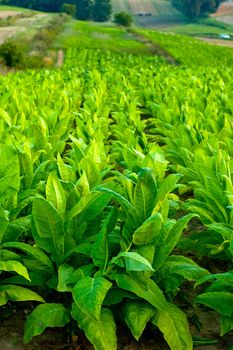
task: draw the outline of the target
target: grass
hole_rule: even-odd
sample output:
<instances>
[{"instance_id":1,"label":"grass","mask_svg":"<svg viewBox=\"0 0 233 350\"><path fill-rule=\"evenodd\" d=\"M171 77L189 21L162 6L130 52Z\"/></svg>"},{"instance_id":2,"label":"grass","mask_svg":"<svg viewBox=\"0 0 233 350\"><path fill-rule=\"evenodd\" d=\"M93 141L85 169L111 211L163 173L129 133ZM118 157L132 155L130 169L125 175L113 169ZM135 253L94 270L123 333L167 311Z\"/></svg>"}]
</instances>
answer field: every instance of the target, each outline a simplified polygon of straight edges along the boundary
<instances>
[{"instance_id":1,"label":"grass","mask_svg":"<svg viewBox=\"0 0 233 350\"><path fill-rule=\"evenodd\" d=\"M75 21L73 20L66 23L64 32L58 37L56 46L66 48L74 48L101 49L110 51L121 52L127 52L139 54L150 54L148 47L143 43L135 41L131 36L125 29L113 26L114 25L106 25L104 26L101 24L91 22L87 22Z\"/></svg>"},{"instance_id":2,"label":"grass","mask_svg":"<svg viewBox=\"0 0 233 350\"><path fill-rule=\"evenodd\" d=\"M131 13L131 10L129 4L127 0L111 0L112 6L113 14L116 13L118 13L124 11L128 13Z\"/></svg>"},{"instance_id":3,"label":"grass","mask_svg":"<svg viewBox=\"0 0 233 350\"><path fill-rule=\"evenodd\" d=\"M177 34L181 34L193 36L214 37L218 37L220 33L226 32L231 35L233 36L233 26L228 24L223 23L214 19L209 18L205 19L199 20L199 22L176 26L169 28L170 27L165 28L166 31L170 31Z\"/></svg>"},{"instance_id":4,"label":"grass","mask_svg":"<svg viewBox=\"0 0 233 350\"><path fill-rule=\"evenodd\" d=\"M24 7L8 6L4 5L0 5L0 11L12 11L27 12L39 12L34 10L23 8Z\"/></svg>"}]
</instances>

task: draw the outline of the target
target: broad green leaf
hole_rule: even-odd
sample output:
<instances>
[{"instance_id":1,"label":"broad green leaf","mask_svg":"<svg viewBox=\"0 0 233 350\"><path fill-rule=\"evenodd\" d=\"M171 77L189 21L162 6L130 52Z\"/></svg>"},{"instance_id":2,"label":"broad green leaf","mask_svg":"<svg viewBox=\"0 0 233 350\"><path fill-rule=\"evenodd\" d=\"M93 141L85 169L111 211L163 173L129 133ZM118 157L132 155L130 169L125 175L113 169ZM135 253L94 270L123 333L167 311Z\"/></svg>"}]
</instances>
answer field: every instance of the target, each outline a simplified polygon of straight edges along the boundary
<instances>
[{"instance_id":1,"label":"broad green leaf","mask_svg":"<svg viewBox=\"0 0 233 350\"><path fill-rule=\"evenodd\" d=\"M155 259L153 265L154 270L157 270L166 260L169 255L175 247L177 244L184 229L192 218L198 216L194 214L188 214L177 221L173 227L169 230L169 234L166 236L162 237L158 236L159 239L157 248L155 254Z\"/></svg>"},{"instance_id":2,"label":"broad green leaf","mask_svg":"<svg viewBox=\"0 0 233 350\"><path fill-rule=\"evenodd\" d=\"M1 161L0 168L0 194L1 196L6 195L9 191L14 193L18 191L20 186L20 177L19 162L18 157L12 147L7 145L1 145L0 150L0 157Z\"/></svg>"},{"instance_id":3,"label":"broad green leaf","mask_svg":"<svg viewBox=\"0 0 233 350\"><path fill-rule=\"evenodd\" d=\"M227 316L221 315L220 321L221 327L221 336L223 336L232 330L233 330L233 315L231 316Z\"/></svg>"},{"instance_id":4,"label":"broad green leaf","mask_svg":"<svg viewBox=\"0 0 233 350\"><path fill-rule=\"evenodd\" d=\"M156 182L152 171L150 168L142 168L139 173L137 183L134 192L134 205L139 221L142 222L146 220L151 214L153 210L155 202L155 198L157 190L156 186Z\"/></svg>"},{"instance_id":5,"label":"broad green leaf","mask_svg":"<svg viewBox=\"0 0 233 350\"><path fill-rule=\"evenodd\" d=\"M25 344L29 343L31 339L35 336L40 334L48 327L63 327L70 321L69 312L62 304L49 303L51 304L45 304L37 306L33 311L27 318L25 325L24 334L24 342Z\"/></svg>"},{"instance_id":6,"label":"broad green leaf","mask_svg":"<svg viewBox=\"0 0 233 350\"><path fill-rule=\"evenodd\" d=\"M163 221L163 219L160 213L156 213L156 214L150 217L134 232L133 237L133 243L137 245L146 245L150 243L153 239L153 238L159 234L162 227Z\"/></svg>"},{"instance_id":7,"label":"broad green leaf","mask_svg":"<svg viewBox=\"0 0 233 350\"><path fill-rule=\"evenodd\" d=\"M72 286L68 284L69 279L70 281L70 276L71 276L75 269L74 267L67 264L63 264L65 265L60 265L58 271L58 283L57 290L60 292L72 292Z\"/></svg>"},{"instance_id":8,"label":"broad green leaf","mask_svg":"<svg viewBox=\"0 0 233 350\"><path fill-rule=\"evenodd\" d=\"M102 187L97 187L96 190L110 194L113 198L117 200L122 207L125 212L128 212L130 210L134 211L134 208L128 200L124 197L118 193L110 189Z\"/></svg>"},{"instance_id":9,"label":"broad green leaf","mask_svg":"<svg viewBox=\"0 0 233 350\"><path fill-rule=\"evenodd\" d=\"M225 316L232 316L233 318L233 293L227 292L209 292L198 295L195 299L195 302L203 304L212 308L218 312L219 313Z\"/></svg>"},{"instance_id":10,"label":"broad green leaf","mask_svg":"<svg viewBox=\"0 0 233 350\"><path fill-rule=\"evenodd\" d=\"M76 253L79 254L85 255L89 257L90 257L92 249L92 244L90 243L81 243L74 248L66 252L64 256L63 261L64 261L70 257L71 255Z\"/></svg>"},{"instance_id":11,"label":"broad green leaf","mask_svg":"<svg viewBox=\"0 0 233 350\"><path fill-rule=\"evenodd\" d=\"M232 286L233 284L233 270L223 273L213 274L205 276L204 276L197 281L195 285L195 287L206 282L213 281L211 280L216 280L221 282L226 285Z\"/></svg>"},{"instance_id":12,"label":"broad green leaf","mask_svg":"<svg viewBox=\"0 0 233 350\"><path fill-rule=\"evenodd\" d=\"M126 269L126 271L153 271L152 265L148 262L149 261L137 253L135 252L123 252L121 253L120 253L110 261L113 263L121 267Z\"/></svg>"},{"instance_id":13,"label":"broad green leaf","mask_svg":"<svg viewBox=\"0 0 233 350\"><path fill-rule=\"evenodd\" d=\"M2 243L4 235L6 231L8 226L9 220L7 216L7 212L5 211L0 207L0 244Z\"/></svg>"},{"instance_id":14,"label":"broad green leaf","mask_svg":"<svg viewBox=\"0 0 233 350\"><path fill-rule=\"evenodd\" d=\"M162 292L158 286L151 280L148 281L150 282L146 285L140 282L133 277L128 274L124 273L117 273L112 275L112 277L116 282L119 288L129 291L135 294L139 297L147 301L157 309L160 310L166 310L167 302Z\"/></svg>"},{"instance_id":15,"label":"broad green leaf","mask_svg":"<svg viewBox=\"0 0 233 350\"><path fill-rule=\"evenodd\" d=\"M127 325L131 331L136 340L138 341L142 334L147 324L147 323L151 318L154 315L155 311L154 307L148 303L142 300L129 300L124 303L122 308L123 316L124 319Z\"/></svg>"},{"instance_id":16,"label":"broad green leaf","mask_svg":"<svg viewBox=\"0 0 233 350\"><path fill-rule=\"evenodd\" d=\"M133 294L131 293L117 287L118 286L113 286L107 293L103 303L103 305L111 305L120 304L124 298L133 299L138 298Z\"/></svg>"},{"instance_id":17,"label":"broad green leaf","mask_svg":"<svg viewBox=\"0 0 233 350\"><path fill-rule=\"evenodd\" d=\"M106 309L102 308L99 320L97 320L89 315L85 314L76 304L73 304L73 309L71 313L72 317L78 322L78 326L84 331L86 336L89 340L94 346L95 350L116 350L117 348L116 325L111 310Z\"/></svg>"},{"instance_id":18,"label":"broad green leaf","mask_svg":"<svg viewBox=\"0 0 233 350\"><path fill-rule=\"evenodd\" d=\"M66 198L65 193L59 179L56 174L55 172L51 172L48 177L46 187L46 197L47 201L55 207L60 215L63 216L66 209Z\"/></svg>"},{"instance_id":19,"label":"broad green leaf","mask_svg":"<svg viewBox=\"0 0 233 350\"><path fill-rule=\"evenodd\" d=\"M15 285L3 285L1 286L0 287L0 300L1 304L0 306L5 304L8 301L34 301L45 302L43 298L41 296L34 292L29 289L25 288Z\"/></svg>"},{"instance_id":20,"label":"broad green leaf","mask_svg":"<svg viewBox=\"0 0 233 350\"><path fill-rule=\"evenodd\" d=\"M109 257L108 236L113 230L116 224L118 216L117 210L115 208L111 208L111 209L107 217L104 221L102 225L101 230L97 236L95 242L93 246L91 255L92 259L96 266L100 267L102 271L105 271L108 261Z\"/></svg>"},{"instance_id":21,"label":"broad green leaf","mask_svg":"<svg viewBox=\"0 0 233 350\"><path fill-rule=\"evenodd\" d=\"M157 272L157 277L160 279L164 278L168 278L172 274L176 274L180 275L186 279L190 281L194 281L200 278L209 274L209 273L206 269L202 268L190 259L182 256L175 255L173 256L169 256L165 262L162 266Z\"/></svg>"},{"instance_id":22,"label":"broad green leaf","mask_svg":"<svg viewBox=\"0 0 233 350\"><path fill-rule=\"evenodd\" d=\"M75 180L75 175L72 169L69 165L65 164L60 155L59 153L57 157L57 162L58 168L62 181L66 182L67 183L73 183Z\"/></svg>"},{"instance_id":23,"label":"broad green leaf","mask_svg":"<svg viewBox=\"0 0 233 350\"><path fill-rule=\"evenodd\" d=\"M155 315L152 319L152 323L156 325L163 334L165 339L169 346L171 350L193 350L193 345L192 338L189 331L188 322L185 315L175 304L167 303L166 310L158 310Z\"/></svg>"},{"instance_id":24,"label":"broad green leaf","mask_svg":"<svg viewBox=\"0 0 233 350\"><path fill-rule=\"evenodd\" d=\"M3 250L3 246L1 246L0 249L0 261L4 261L11 260L22 262L22 258L19 256L21 255L19 255L14 252L4 249Z\"/></svg>"},{"instance_id":25,"label":"broad green leaf","mask_svg":"<svg viewBox=\"0 0 233 350\"><path fill-rule=\"evenodd\" d=\"M52 255L53 259L58 263L62 260L64 253L64 237L63 222L61 217L55 208L47 201L41 198L35 198L33 205L32 213L36 231L37 237L34 237L38 245Z\"/></svg>"},{"instance_id":26,"label":"broad green leaf","mask_svg":"<svg viewBox=\"0 0 233 350\"><path fill-rule=\"evenodd\" d=\"M159 187L157 193L155 201L157 205L160 201L161 201L172 191L173 191L177 183L182 176L181 174L172 174L170 175L169 175L165 178L164 178Z\"/></svg>"},{"instance_id":27,"label":"broad green leaf","mask_svg":"<svg viewBox=\"0 0 233 350\"><path fill-rule=\"evenodd\" d=\"M30 279L26 267L19 262L14 260L8 260L6 261L0 261L0 272L1 270L9 272L15 272L19 275L23 276L26 279L30 281Z\"/></svg>"},{"instance_id":28,"label":"broad green leaf","mask_svg":"<svg viewBox=\"0 0 233 350\"><path fill-rule=\"evenodd\" d=\"M68 216L67 221L71 220L73 218L81 214L85 209L85 214L89 221L93 220L94 219L101 213L112 197L111 194L107 193L91 192L85 197L81 198L81 200L73 207Z\"/></svg>"},{"instance_id":29,"label":"broad green leaf","mask_svg":"<svg viewBox=\"0 0 233 350\"><path fill-rule=\"evenodd\" d=\"M81 309L84 314L97 320L101 319L100 318L101 307L104 299L108 291L112 285L109 281L101 277L94 277L96 278L89 277L85 277L77 283L73 289L73 298L77 306Z\"/></svg>"},{"instance_id":30,"label":"broad green leaf","mask_svg":"<svg viewBox=\"0 0 233 350\"><path fill-rule=\"evenodd\" d=\"M74 285L79 281L85 277L90 276L96 271L94 264L90 264L81 266L80 268L76 269L74 267L67 264L62 264L64 265L59 266L58 273L58 283L57 290L61 292L65 292L67 291L72 292Z\"/></svg>"},{"instance_id":31,"label":"broad green leaf","mask_svg":"<svg viewBox=\"0 0 233 350\"><path fill-rule=\"evenodd\" d=\"M54 270L53 265L51 261L47 255L45 254L43 250L38 247L32 246L29 245L29 244L18 242L6 242L8 243L4 243L1 247L14 248L18 249L32 256L37 260L48 267L52 272Z\"/></svg>"}]
</instances>

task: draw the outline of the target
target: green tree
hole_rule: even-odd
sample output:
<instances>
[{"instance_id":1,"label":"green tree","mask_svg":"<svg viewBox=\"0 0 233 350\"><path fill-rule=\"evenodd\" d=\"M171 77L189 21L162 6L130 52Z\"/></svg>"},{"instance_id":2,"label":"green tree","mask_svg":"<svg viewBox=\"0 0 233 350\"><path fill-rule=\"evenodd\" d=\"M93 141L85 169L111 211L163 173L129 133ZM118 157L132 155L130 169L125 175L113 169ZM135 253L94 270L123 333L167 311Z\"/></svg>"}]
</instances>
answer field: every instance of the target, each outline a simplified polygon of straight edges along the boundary
<instances>
[{"instance_id":1,"label":"green tree","mask_svg":"<svg viewBox=\"0 0 233 350\"><path fill-rule=\"evenodd\" d=\"M188 16L189 17L193 18L209 14L210 13L216 12L217 8L218 8L222 1L223 0L172 0L173 5Z\"/></svg>"},{"instance_id":2,"label":"green tree","mask_svg":"<svg viewBox=\"0 0 233 350\"><path fill-rule=\"evenodd\" d=\"M75 17L76 16L77 8L75 4L65 3L63 3L61 7L61 12L65 13L71 16L71 17Z\"/></svg>"},{"instance_id":3,"label":"green tree","mask_svg":"<svg viewBox=\"0 0 233 350\"><path fill-rule=\"evenodd\" d=\"M93 5L93 0L78 0L77 3L77 18L81 20L87 20L92 19Z\"/></svg>"},{"instance_id":4,"label":"green tree","mask_svg":"<svg viewBox=\"0 0 233 350\"><path fill-rule=\"evenodd\" d=\"M93 8L93 20L99 22L103 22L109 20L111 13L112 9L110 0L95 0L95 2Z\"/></svg>"},{"instance_id":5,"label":"green tree","mask_svg":"<svg viewBox=\"0 0 233 350\"><path fill-rule=\"evenodd\" d=\"M132 24L133 20L132 16L129 14L123 11L124 12L116 13L114 16L114 22L118 24L123 26L128 27Z\"/></svg>"}]
</instances>

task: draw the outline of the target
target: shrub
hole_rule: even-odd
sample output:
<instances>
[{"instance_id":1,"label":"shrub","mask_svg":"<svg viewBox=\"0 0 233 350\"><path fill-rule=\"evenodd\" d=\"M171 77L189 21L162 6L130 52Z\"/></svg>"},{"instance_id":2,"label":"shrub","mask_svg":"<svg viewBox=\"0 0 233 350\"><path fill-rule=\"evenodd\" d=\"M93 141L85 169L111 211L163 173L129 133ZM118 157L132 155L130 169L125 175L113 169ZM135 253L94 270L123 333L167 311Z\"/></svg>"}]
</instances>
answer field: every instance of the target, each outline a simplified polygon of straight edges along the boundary
<instances>
[{"instance_id":1,"label":"shrub","mask_svg":"<svg viewBox=\"0 0 233 350\"><path fill-rule=\"evenodd\" d=\"M114 15L114 19L115 23L119 24L120 25L128 27L132 25L133 20L132 16L125 12L119 12L121 13L117 13Z\"/></svg>"},{"instance_id":2,"label":"shrub","mask_svg":"<svg viewBox=\"0 0 233 350\"><path fill-rule=\"evenodd\" d=\"M22 47L13 40L8 40L0 46L0 56L3 60L7 67L16 67L20 66L24 63L25 59L24 51Z\"/></svg>"},{"instance_id":3,"label":"shrub","mask_svg":"<svg viewBox=\"0 0 233 350\"><path fill-rule=\"evenodd\" d=\"M71 17L75 17L77 12L77 8L75 4L62 3L64 4L61 7L61 12L64 13L65 13L71 16Z\"/></svg>"}]
</instances>

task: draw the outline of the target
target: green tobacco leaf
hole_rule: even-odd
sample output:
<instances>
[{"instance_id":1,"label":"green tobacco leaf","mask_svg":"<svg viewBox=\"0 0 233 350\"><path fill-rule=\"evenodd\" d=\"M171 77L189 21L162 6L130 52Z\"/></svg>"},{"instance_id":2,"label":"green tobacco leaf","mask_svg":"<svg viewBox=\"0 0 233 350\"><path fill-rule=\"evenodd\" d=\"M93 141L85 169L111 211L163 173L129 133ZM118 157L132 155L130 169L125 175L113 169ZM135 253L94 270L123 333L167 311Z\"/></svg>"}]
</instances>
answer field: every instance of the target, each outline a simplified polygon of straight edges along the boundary
<instances>
[{"instance_id":1,"label":"green tobacco leaf","mask_svg":"<svg viewBox=\"0 0 233 350\"><path fill-rule=\"evenodd\" d=\"M212 308L218 312L219 313L225 316L233 316L233 293L227 292L209 292L198 295L195 299L195 302L203 304L208 306Z\"/></svg>"},{"instance_id":2,"label":"green tobacco leaf","mask_svg":"<svg viewBox=\"0 0 233 350\"><path fill-rule=\"evenodd\" d=\"M7 229L9 221L7 217L7 212L5 211L0 207L0 244L2 243L4 235Z\"/></svg>"},{"instance_id":3,"label":"green tobacco leaf","mask_svg":"<svg viewBox=\"0 0 233 350\"><path fill-rule=\"evenodd\" d=\"M121 303L124 298L133 299L138 298L133 294L131 293L121 289L116 286L113 286L108 292L104 300L103 305L113 305Z\"/></svg>"},{"instance_id":4,"label":"green tobacco leaf","mask_svg":"<svg viewBox=\"0 0 233 350\"><path fill-rule=\"evenodd\" d=\"M163 179L163 180L158 189L155 201L157 205L157 203L164 199L164 197L172 191L173 191L177 183L182 176L181 174L172 174Z\"/></svg>"},{"instance_id":5,"label":"green tobacco leaf","mask_svg":"<svg viewBox=\"0 0 233 350\"><path fill-rule=\"evenodd\" d=\"M111 310L106 309L102 308L99 320L97 320L89 315L83 313L81 309L75 304L73 304L73 309L71 313L72 317L78 322L78 326L84 331L86 336L89 340L94 346L95 350L116 350L117 348L116 325Z\"/></svg>"},{"instance_id":6,"label":"green tobacco leaf","mask_svg":"<svg viewBox=\"0 0 233 350\"><path fill-rule=\"evenodd\" d=\"M11 260L22 262L22 260L21 256L17 254L14 252L4 249L3 250L3 246L1 246L0 249L0 261L4 261Z\"/></svg>"},{"instance_id":7,"label":"green tobacco leaf","mask_svg":"<svg viewBox=\"0 0 233 350\"><path fill-rule=\"evenodd\" d=\"M60 215L63 216L66 209L66 198L65 193L59 179L56 174L55 172L51 172L48 177L46 187L46 198L50 204L52 204L57 210Z\"/></svg>"},{"instance_id":8,"label":"green tobacco leaf","mask_svg":"<svg viewBox=\"0 0 233 350\"><path fill-rule=\"evenodd\" d=\"M122 310L123 312L123 317L127 325L131 331L136 340L139 340L148 322L154 314L155 313L155 309L153 306L146 302L142 300L138 300L132 301L134 300L129 300L124 303Z\"/></svg>"},{"instance_id":9,"label":"green tobacco leaf","mask_svg":"<svg viewBox=\"0 0 233 350\"><path fill-rule=\"evenodd\" d=\"M155 314L151 321L152 323L156 325L163 334L165 339L169 346L171 350L193 350L193 345L192 338L190 334L187 320L185 315L178 307L171 303L167 303L166 310L158 310Z\"/></svg>"},{"instance_id":10,"label":"green tobacco leaf","mask_svg":"<svg viewBox=\"0 0 233 350\"><path fill-rule=\"evenodd\" d=\"M65 164L60 155L59 153L57 157L57 162L58 168L62 181L66 182L67 183L73 183L75 180L75 174L72 170L72 169L69 165Z\"/></svg>"},{"instance_id":11,"label":"green tobacco leaf","mask_svg":"<svg viewBox=\"0 0 233 350\"><path fill-rule=\"evenodd\" d=\"M160 213L156 213L156 214L150 217L134 232L133 237L133 243L137 245L146 245L150 243L153 239L153 238L159 234L162 227L163 221L163 219Z\"/></svg>"},{"instance_id":12,"label":"green tobacco leaf","mask_svg":"<svg viewBox=\"0 0 233 350\"><path fill-rule=\"evenodd\" d=\"M122 207L122 209L126 212L130 211L129 210L133 211L134 209L134 208L128 200L124 197L118 193L110 189L102 187L96 187L96 190L103 192L105 192L112 196L113 198L117 200Z\"/></svg>"},{"instance_id":13,"label":"green tobacco leaf","mask_svg":"<svg viewBox=\"0 0 233 350\"><path fill-rule=\"evenodd\" d=\"M0 168L0 196L4 195L9 191L17 192L19 190L20 184L20 177L19 162L18 157L12 147L7 145L1 145L0 152L0 157L1 161Z\"/></svg>"},{"instance_id":14,"label":"green tobacco leaf","mask_svg":"<svg viewBox=\"0 0 233 350\"><path fill-rule=\"evenodd\" d=\"M26 267L19 262L14 260L8 260L6 261L0 261L0 270L6 271L9 272L15 272L30 281L30 279Z\"/></svg>"},{"instance_id":15,"label":"green tobacco leaf","mask_svg":"<svg viewBox=\"0 0 233 350\"><path fill-rule=\"evenodd\" d=\"M34 200L32 212L33 218L35 224L36 232L38 236L34 237L38 245L52 255L53 259L58 263L61 261L64 254L64 237L63 222L61 217L55 208L47 201L41 198L37 198Z\"/></svg>"},{"instance_id":16,"label":"green tobacco leaf","mask_svg":"<svg viewBox=\"0 0 233 350\"><path fill-rule=\"evenodd\" d=\"M157 272L157 277L160 279L167 277L172 274L177 274L181 276L190 281L194 281L204 276L209 275L209 273L206 269L202 268L199 266L194 262L192 260L182 256L175 255L173 256L169 256L168 258L162 266Z\"/></svg>"},{"instance_id":17,"label":"green tobacco leaf","mask_svg":"<svg viewBox=\"0 0 233 350\"><path fill-rule=\"evenodd\" d=\"M231 316L226 316L222 315L220 319L221 329L221 336L223 336L232 330L233 330L233 315Z\"/></svg>"},{"instance_id":18,"label":"green tobacco leaf","mask_svg":"<svg viewBox=\"0 0 233 350\"><path fill-rule=\"evenodd\" d=\"M73 298L78 307L81 309L84 314L96 319L99 320L100 318L101 307L104 299L108 291L112 285L109 281L101 277L94 277L96 278L89 277L85 277L77 283L73 289Z\"/></svg>"},{"instance_id":19,"label":"green tobacco leaf","mask_svg":"<svg viewBox=\"0 0 233 350\"><path fill-rule=\"evenodd\" d=\"M137 183L134 192L134 207L136 211L139 221L142 222L146 220L151 214L154 208L156 192L157 191L156 186L156 182L153 173L152 169L148 168L142 168L139 173Z\"/></svg>"},{"instance_id":20,"label":"green tobacco leaf","mask_svg":"<svg viewBox=\"0 0 233 350\"><path fill-rule=\"evenodd\" d=\"M195 214L188 214L177 221L173 227L170 229L168 234L164 233L164 237L162 237L158 236L159 240L156 252L155 253L155 259L153 265L154 270L157 270L166 260L169 255L175 247L179 240L182 233L184 229L192 218L198 216Z\"/></svg>"},{"instance_id":21,"label":"green tobacco leaf","mask_svg":"<svg viewBox=\"0 0 233 350\"><path fill-rule=\"evenodd\" d=\"M116 224L118 216L117 210L115 208L111 208L110 212L105 220L102 225L101 230L97 236L95 242L93 246L91 257L96 266L100 267L102 271L106 271L105 270L107 266L109 255L108 240L108 236L113 230Z\"/></svg>"},{"instance_id":22,"label":"green tobacco leaf","mask_svg":"<svg viewBox=\"0 0 233 350\"><path fill-rule=\"evenodd\" d=\"M158 286L151 280L148 281L150 282L146 285L142 283L141 283L133 277L125 273L117 273L112 276L115 281L116 281L119 288L129 291L135 294L139 297L142 298L147 301L157 309L160 310L166 310L167 302L162 292Z\"/></svg>"},{"instance_id":23,"label":"green tobacco leaf","mask_svg":"<svg viewBox=\"0 0 233 350\"><path fill-rule=\"evenodd\" d=\"M47 266L52 272L53 270L53 265L51 261L47 255L45 254L43 250L38 247L32 246L31 246L28 244L23 243L19 242L6 242L8 243L4 243L1 247L14 248L19 249L24 252L32 256L37 260L41 262L42 264Z\"/></svg>"},{"instance_id":24,"label":"green tobacco leaf","mask_svg":"<svg viewBox=\"0 0 233 350\"><path fill-rule=\"evenodd\" d=\"M87 196L83 197L72 209L69 214L67 218L67 221L69 221L73 218L79 215L83 212L85 211L85 214L89 221L90 221L96 218L101 213L112 197L112 195L108 193L92 192L90 192Z\"/></svg>"},{"instance_id":25,"label":"green tobacco leaf","mask_svg":"<svg viewBox=\"0 0 233 350\"><path fill-rule=\"evenodd\" d=\"M58 283L57 290L60 292L72 292L72 286L67 282L70 280L70 276L71 276L75 269L74 267L67 264L63 264L65 265L60 265L58 271Z\"/></svg>"},{"instance_id":26,"label":"green tobacco leaf","mask_svg":"<svg viewBox=\"0 0 233 350\"><path fill-rule=\"evenodd\" d=\"M25 325L24 334L24 343L27 344L35 336L40 334L44 331L46 327L62 327L66 325L69 321L69 311L61 304L50 303L52 304L45 304L37 306L33 311L27 318Z\"/></svg>"},{"instance_id":27,"label":"green tobacco leaf","mask_svg":"<svg viewBox=\"0 0 233 350\"><path fill-rule=\"evenodd\" d=\"M0 306L5 304L8 301L34 301L45 302L43 298L41 296L34 292L28 289L15 285L2 285L4 286L0 286Z\"/></svg>"},{"instance_id":28,"label":"green tobacco leaf","mask_svg":"<svg viewBox=\"0 0 233 350\"><path fill-rule=\"evenodd\" d=\"M216 280L221 282L226 285L232 286L233 284L233 270L223 273L213 274L205 276L201 278L196 282L195 287L206 282L213 281L211 280Z\"/></svg>"},{"instance_id":29,"label":"green tobacco leaf","mask_svg":"<svg viewBox=\"0 0 233 350\"><path fill-rule=\"evenodd\" d=\"M59 266L58 273L58 283L57 290L61 292L68 292L66 291L72 292L74 285L79 281L85 277L90 276L96 271L94 264L92 264L84 265L77 269L67 264L62 264L64 265Z\"/></svg>"},{"instance_id":30,"label":"green tobacco leaf","mask_svg":"<svg viewBox=\"0 0 233 350\"><path fill-rule=\"evenodd\" d=\"M86 255L84 256L90 257L92 249L93 244L89 243L81 243L74 248L66 252L63 258L63 262L64 261L69 258L72 254L79 254Z\"/></svg>"},{"instance_id":31,"label":"green tobacco leaf","mask_svg":"<svg viewBox=\"0 0 233 350\"><path fill-rule=\"evenodd\" d=\"M128 271L153 271L152 265L148 262L149 261L137 253L135 252L123 252L121 253L120 253L110 261L113 263L121 267L126 269Z\"/></svg>"}]
</instances>

